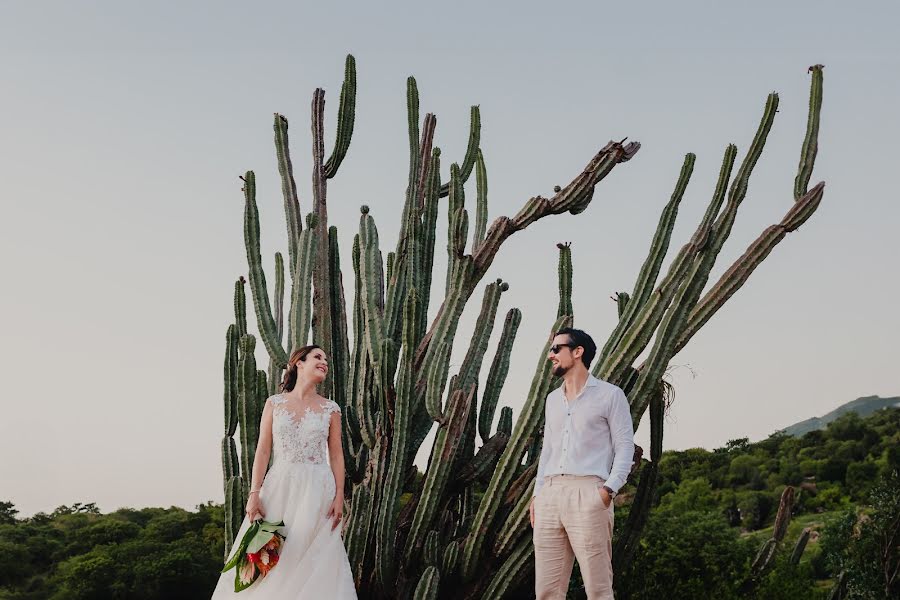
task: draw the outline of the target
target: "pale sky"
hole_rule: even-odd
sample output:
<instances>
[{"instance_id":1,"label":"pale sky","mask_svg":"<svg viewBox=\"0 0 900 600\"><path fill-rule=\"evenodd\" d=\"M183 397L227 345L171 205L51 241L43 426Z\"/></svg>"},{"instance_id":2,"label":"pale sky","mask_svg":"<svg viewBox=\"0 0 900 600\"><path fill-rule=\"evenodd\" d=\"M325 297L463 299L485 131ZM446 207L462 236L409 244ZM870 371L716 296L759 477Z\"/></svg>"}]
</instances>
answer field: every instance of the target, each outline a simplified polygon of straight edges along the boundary
<instances>
[{"instance_id":1,"label":"pale sky","mask_svg":"<svg viewBox=\"0 0 900 600\"><path fill-rule=\"evenodd\" d=\"M665 432L665 448L716 447L736 437L763 438L778 428L828 411L861 395L900 395L895 344L900 332L896 249L900 212L896 189L900 54L895 3L795 2L564 3L508 2L310 4L297 2L36 2L5 2L0 9L0 178L3 182L0 254L5 285L0 297L3 418L0 427L0 499L14 502L24 516L74 502L97 502L105 512L124 506L191 506L221 498L222 361L235 277L246 272L239 174L256 170L264 255L271 282L273 252L287 248L271 128L274 111L290 118L292 151L303 212L310 211L309 105L314 87L324 86L329 150L346 52L357 57L359 87L355 133L347 158L329 188L329 216L340 232L346 282L359 205L370 204L385 248L393 247L407 175L405 79L417 76L423 111L437 114L436 142L443 150L444 177L464 153L470 104L481 105L491 217L514 214L526 199L569 182L607 140L628 138L644 144L637 156L602 181L586 213L547 218L509 239L483 284L500 276L512 286L503 296L488 364L507 309L518 305L524 314L501 404L520 409L556 309L556 242L573 242L575 319L602 344L616 320L610 294L631 288L686 151L698 156L673 237L673 251L690 236L712 193L725 145L734 141L742 159L771 90L781 95L780 111L734 230L714 273L715 278L766 228L788 210L806 120L810 64L826 64L819 159L811 182L827 181L823 204L809 222L785 239L745 286L672 363L677 395ZM463 355L482 296L478 291L460 328L455 354ZM474 176L466 192L474 204ZM434 281L444 281L442 259Z\"/></svg>"}]
</instances>

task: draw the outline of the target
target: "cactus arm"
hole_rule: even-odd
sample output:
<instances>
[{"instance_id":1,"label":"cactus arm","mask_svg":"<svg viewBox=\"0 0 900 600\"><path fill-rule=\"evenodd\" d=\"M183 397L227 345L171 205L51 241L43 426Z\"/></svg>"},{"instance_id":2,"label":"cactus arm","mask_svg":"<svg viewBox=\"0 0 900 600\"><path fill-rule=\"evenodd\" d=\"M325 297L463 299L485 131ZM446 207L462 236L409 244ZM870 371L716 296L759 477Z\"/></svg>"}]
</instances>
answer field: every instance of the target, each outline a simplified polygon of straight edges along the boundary
<instances>
[{"instance_id":1,"label":"cactus arm","mask_svg":"<svg viewBox=\"0 0 900 600\"><path fill-rule=\"evenodd\" d=\"M802 531L796 543L789 560L790 564L796 565L798 564L808 542L811 534L811 528L807 527L802 530Z\"/></svg>"},{"instance_id":2,"label":"cactus arm","mask_svg":"<svg viewBox=\"0 0 900 600\"><path fill-rule=\"evenodd\" d=\"M352 509L347 526L345 541L349 561L355 577L356 588L360 589L369 582L363 578L372 572L366 565L370 563L372 531L375 524L375 517L377 509L378 493L384 477L384 472L387 462L387 451L386 438L380 428L376 436L376 442L367 465L363 482L355 487L352 494Z\"/></svg>"},{"instance_id":3,"label":"cactus arm","mask_svg":"<svg viewBox=\"0 0 900 600\"><path fill-rule=\"evenodd\" d=\"M511 352L522 317L521 310L514 308L507 313L499 342L486 381L485 389L482 398L478 422L479 434L484 442L490 437L490 430L501 391L509 371ZM507 434L511 434L511 425ZM509 416L511 424L511 410ZM501 410L501 421L503 415Z\"/></svg>"},{"instance_id":4,"label":"cactus arm","mask_svg":"<svg viewBox=\"0 0 900 600\"><path fill-rule=\"evenodd\" d=\"M238 340L247 333L246 302L246 297L244 288L246 281L242 275L235 281L234 294L234 307L235 317L236 335Z\"/></svg>"},{"instance_id":5,"label":"cactus arm","mask_svg":"<svg viewBox=\"0 0 900 600\"><path fill-rule=\"evenodd\" d=\"M629 395L632 411L632 421L636 429L655 389L675 351L676 342L686 322L689 313L694 306L705 284L716 259L718 250L715 240L716 234L710 231L708 244L693 260L693 264L681 284L675 297L666 311L654 337L654 343L649 357L642 367ZM698 227L696 235L702 232L709 231L723 201L726 182L736 150L732 145L727 148L716 190ZM623 378L625 372L619 371L619 381Z\"/></svg>"},{"instance_id":6,"label":"cactus arm","mask_svg":"<svg viewBox=\"0 0 900 600\"><path fill-rule=\"evenodd\" d=\"M353 132L355 120L355 110L357 86L356 81L356 67L355 58L348 54L345 61L345 76L340 95L336 136L334 150L324 166L324 176L328 179L334 178L348 151Z\"/></svg>"},{"instance_id":7,"label":"cactus arm","mask_svg":"<svg viewBox=\"0 0 900 600\"><path fill-rule=\"evenodd\" d=\"M476 157L476 188L477 192L476 209L476 223L473 238L473 250L477 249L480 244L484 241L487 225L488 217L488 185L487 174L482 152L479 148Z\"/></svg>"},{"instance_id":8,"label":"cactus arm","mask_svg":"<svg viewBox=\"0 0 900 600\"><path fill-rule=\"evenodd\" d=\"M421 277L416 289L422 289L421 295L420 322L416 337L417 348L425 334L427 327L427 315L430 298L436 239L436 229L439 211L440 161L440 148L435 147L432 151L428 176L426 183L422 221L422 229L420 253L420 268Z\"/></svg>"},{"instance_id":9,"label":"cactus arm","mask_svg":"<svg viewBox=\"0 0 900 600\"><path fill-rule=\"evenodd\" d=\"M238 391L237 384L238 362L238 342L237 327L233 324L228 327L226 335L226 351L224 363L224 400L225 434L229 437L233 436L236 430L238 419L237 397Z\"/></svg>"},{"instance_id":10,"label":"cactus arm","mask_svg":"<svg viewBox=\"0 0 900 600\"><path fill-rule=\"evenodd\" d=\"M425 569L415 589L413 596L413 600L437 600L440 587L440 573L437 567L433 565Z\"/></svg>"},{"instance_id":11,"label":"cactus arm","mask_svg":"<svg viewBox=\"0 0 900 600\"><path fill-rule=\"evenodd\" d=\"M228 327L226 334L226 350L224 364L224 426L225 432L221 444L221 453L225 499L225 523L226 533L225 554L227 559L243 513L242 494L240 479L240 464L233 436L236 432L239 419L238 392L239 346L238 327L235 323ZM238 292L243 298L243 277L235 284L236 313L238 306L237 302Z\"/></svg>"},{"instance_id":12,"label":"cactus arm","mask_svg":"<svg viewBox=\"0 0 900 600\"><path fill-rule=\"evenodd\" d=\"M470 130L466 152L461 166L460 173L463 182L467 181L477 161L477 155L480 145L481 126L480 107L475 105L470 108Z\"/></svg>"},{"instance_id":13,"label":"cactus arm","mask_svg":"<svg viewBox=\"0 0 900 600\"><path fill-rule=\"evenodd\" d=\"M811 86L809 115L806 135L801 151L801 159L795 183L795 203L779 224L769 227L726 272L692 310L689 320L676 345L676 352L683 348L693 336L743 284L762 261L783 238L785 234L796 230L816 211L824 192L824 181L798 196L798 190L807 186L812 170L817 150L822 91L822 73L820 64L810 69L813 74ZM725 231L716 235L717 252L727 236L734 219L736 205L730 212L727 207L724 214L717 220L716 228Z\"/></svg>"},{"instance_id":14,"label":"cactus arm","mask_svg":"<svg viewBox=\"0 0 900 600\"><path fill-rule=\"evenodd\" d=\"M370 449L375 447L374 431L375 433L374 415L370 412L366 397L367 383L371 381L371 368L368 355L365 334L365 318L362 293L363 285L361 266L361 254L360 235L355 234L352 252L352 260L354 272L354 347L354 355L352 369L352 386L350 399L353 404L353 414L359 425L358 432L362 442Z\"/></svg>"},{"instance_id":15,"label":"cactus arm","mask_svg":"<svg viewBox=\"0 0 900 600\"><path fill-rule=\"evenodd\" d=\"M240 461L234 439L231 435L225 435L222 440L221 448L223 471L223 480L227 490L228 481L233 477L240 476Z\"/></svg>"},{"instance_id":16,"label":"cactus arm","mask_svg":"<svg viewBox=\"0 0 900 600\"><path fill-rule=\"evenodd\" d=\"M396 256L396 252L388 252L386 259L385 272L386 270L386 280L388 283L388 287L387 294L388 300L387 304L391 303L390 302L390 298L392 293L391 284L392 278L393 280L394 267Z\"/></svg>"},{"instance_id":17,"label":"cactus arm","mask_svg":"<svg viewBox=\"0 0 900 600\"><path fill-rule=\"evenodd\" d=\"M363 206L361 210L359 237L361 254L360 263L365 338L367 347L367 352L373 364L380 362L382 344L385 338L383 315L383 306L380 301L383 293L381 270L381 255L378 245L378 233L373 219L369 214L368 206Z\"/></svg>"},{"instance_id":18,"label":"cactus arm","mask_svg":"<svg viewBox=\"0 0 900 600\"><path fill-rule=\"evenodd\" d=\"M480 116L480 107L476 105L471 107L470 112L470 129L467 148L460 170L461 183L465 183L471 174L474 164L475 166L477 152L480 146L481 123ZM440 197L446 197L450 192L451 183L447 182L442 185L440 189Z\"/></svg>"},{"instance_id":19,"label":"cactus arm","mask_svg":"<svg viewBox=\"0 0 900 600\"><path fill-rule=\"evenodd\" d=\"M610 173L617 164L630 160L639 149L641 144L634 142L624 145L611 141L593 157L580 175L549 199L538 196L528 201L514 218L500 217L494 221L488 230L484 242L472 256L477 266L476 273L483 274L489 268L501 245L510 236L546 216L583 209L584 202L589 200L595 186Z\"/></svg>"},{"instance_id":20,"label":"cactus arm","mask_svg":"<svg viewBox=\"0 0 900 600\"><path fill-rule=\"evenodd\" d=\"M465 235L462 231L464 226L461 222L465 214L465 207L464 190L460 175L459 167L455 162L451 167L450 190L448 208L448 218L447 269L445 289L445 296L450 295L450 286L453 278L453 274L457 264L464 254L465 248Z\"/></svg>"},{"instance_id":21,"label":"cactus arm","mask_svg":"<svg viewBox=\"0 0 900 600\"><path fill-rule=\"evenodd\" d=\"M424 540L425 532L430 528L439 507L439 503L450 476L450 471L469 412L472 408L474 393L474 386L470 391L458 390L452 394L449 400L446 422L439 427L434 442L428 468L426 472L422 490L407 539L404 555L404 562L408 565L412 564L415 555Z\"/></svg>"},{"instance_id":22,"label":"cactus arm","mask_svg":"<svg viewBox=\"0 0 900 600\"><path fill-rule=\"evenodd\" d=\"M576 213L584 210L592 197L594 186L609 174L617 164L630 160L639 149L641 144L634 142L624 145L611 141L593 157L582 173L548 200L540 197L532 198L514 218L500 217L496 219L487 232L485 240L471 257L467 256L461 261L461 266L472 264L471 272L464 274L463 286L457 293L464 304L473 291L475 286L491 265L503 242L517 231L521 231L534 222L551 214L560 214L567 211ZM451 327L461 312L458 300L453 301L448 297L439 310L429 330L420 343L417 352L417 363L427 364L433 353L429 349L430 341Z\"/></svg>"},{"instance_id":23,"label":"cactus arm","mask_svg":"<svg viewBox=\"0 0 900 600\"><path fill-rule=\"evenodd\" d=\"M558 271L559 281L559 301L557 314L557 318L566 315L573 315L574 313L572 302L572 263L571 246L569 243L563 244L556 244L560 252L559 257Z\"/></svg>"},{"instance_id":24,"label":"cactus arm","mask_svg":"<svg viewBox=\"0 0 900 600\"><path fill-rule=\"evenodd\" d=\"M615 298L613 298L617 305L617 309L618 317L621 320L626 310L628 304L630 300L630 295L626 292L617 292Z\"/></svg>"},{"instance_id":25,"label":"cactus arm","mask_svg":"<svg viewBox=\"0 0 900 600\"><path fill-rule=\"evenodd\" d=\"M695 255L702 249L707 256L705 260L706 266L711 269L719 252L730 233L739 207L746 195L751 174L763 150L778 107L778 95L773 93L769 95L761 120L747 153L730 188L727 205L710 228L703 227L716 211L720 190L719 186L689 246L693 245L693 250L686 246L675 260L666 279L656 291L662 291L669 284L667 292L674 295ZM655 292L634 318L613 351L595 366L594 374L604 379L615 379L621 376L641 351L645 348L661 319L664 311L671 301L671 295L661 303ZM720 175L720 184L730 161L731 147L728 148ZM695 288L702 279L704 267L689 287ZM654 378L646 376L645 385L652 385Z\"/></svg>"},{"instance_id":26,"label":"cactus arm","mask_svg":"<svg viewBox=\"0 0 900 600\"><path fill-rule=\"evenodd\" d=\"M324 116L325 94L324 89L316 88L311 104L312 152L313 164L312 169L313 209L318 227L315 232L317 251L314 259L313 280L313 316L312 320L313 338L328 357L332 356L332 318L328 287L331 280L331 260L328 253L327 179L324 166ZM331 395L333 376L330 370L324 382L319 386L319 391L326 397Z\"/></svg>"},{"instance_id":27,"label":"cactus arm","mask_svg":"<svg viewBox=\"0 0 900 600\"><path fill-rule=\"evenodd\" d=\"M529 525L530 509L533 498L534 479L532 480L526 490L520 497L500 528L494 542L493 551L494 556L503 557L507 555L514 545L527 530Z\"/></svg>"},{"instance_id":28,"label":"cactus arm","mask_svg":"<svg viewBox=\"0 0 900 600\"><path fill-rule=\"evenodd\" d=\"M225 513L226 541L225 542L225 560L230 554L231 548L239 529L243 519L244 508L242 480L240 476L233 476L226 482L225 505L224 509Z\"/></svg>"},{"instance_id":29,"label":"cactus arm","mask_svg":"<svg viewBox=\"0 0 900 600\"><path fill-rule=\"evenodd\" d=\"M533 541L527 537L519 542L494 575L482 596L483 600L509 598L514 590L534 568L534 552Z\"/></svg>"},{"instance_id":30,"label":"cactus arm","mask_svg":"<svg viewBox=\"0 0 900 600\"><path fill-rule=\"evenodd\" d=\"M302 225L298 194L295 180L293 174L293 167L289 152L288 121L284 116L276 113L274 117L274 123L276 154L281 183L287 227L289 265L295 265L297 258L297 246ZM294 272L289 273L293 281Z\"/></svg>"},{"instance_id":31,"label":"cactus arm","mask_svg":"<svg viewBox=\"0 0 900 600\"><path fill-rule=\"evenodd\" d=\"M809 218L818 207L824 193L825 182L821 182L808 191L805 196L792 206L781 222L766 229L760 237L751 244L745 252L722 276L697 304L691 312L688 322L676 345L676 352L681 350L688 342L725 303L733 295L740 289L754 271L785 236L798 228Z\"/></svg>"},{"instance_id":32,"label":"cactus arm","mask_svg":"<svg viewBox=\"0 0 900 600\"><path fill-rule=\"evenodd\" d=\"M255 338L248 333L240 339L241 353L238 370L238 407L240 426L241 458L241 470L245 495L242 501L246 502L246 495L250 488L251 482L251 474L256 447L259 434L257 414L257 372L254 354L255 344Z\"/></svg>"},{"instance_id":33,"label":"cactus arm","mask_svg":"<svg viewBox=\"0 0 900 600\"><path fill-rule=\"evenodd\" d=\"M618 382L640 353L645 349L655 332L666 311L692 265L694 257L704 246L709 236L709 228L697 230L688 242L683 246L670 266L668 273L648 300L634 318L632 325L628 328L614 351L602 362L595 365L593 373L598 378L609 381Z\"/></svg>"},{"instance_id":34,"label":"cactus arm","mask_svg":"<svg viewBox=\"0 0 900 600\"><path fill-rule=\"evenodd\" d=\"M298 245L297 263L293 268L295 275L292 290L291 306L289 315L291 336L291 352L308 344L310 326L313 308L310 288L313 277L315 258L317 251L318 237L316 233L317 225L315 215L311 214L307 216L307 228L301 233Z\"/></svg>"},{"instance_id":35,"label":"cactus arm","mask_svg":"<svg viewBox=\"0 0 900 600\"><path fill-rule=\"evenodd\" d=\"M442 558L441 567L442 571L448 576L452 575L455 571L458 562L459 550L459 545L456 541L451 541L444 550Z\"/></svg>"},{"instance_id":36,"label":"cactus arm","mask_svg":"<svg viewBox=\"0 0 900 600\"><path fill-rule=\"evenodd\" d=\"M436 121L433 115L429 113L426 117L420 146L419 133L419 97L415 78L409 77L407 81L407 108L409 147L409 158L408 181L402 213L397 246L393 254L397 265L392 264L389 253L387 285L386 320L386 334L392 339L399 339L404 298L408 286L405 280L408 271L404 267L406 260L406 250L410 235L408 231L412 223L419 219L418 208L419 183L423 181L428 162L425 158L430 152ZM402 268L393 269L394 265Z\"/></svg>"},{"instance_id":37,"label":"cactus arm","mask_svg":"<svg viewBox=\"0 0 900 600\"><path fill-rule=\"evenodd\" d=\"M424 203L425 188L428 178L428 172L431 162L428 158L431 154L432 144L436 121L433 115L427 114L423 128L421 144L411 145L411 149L421 150L421 155L410 156L409 186L403 213L403 219L393 267L388 278L389 283L385 314L385 334L396 342L396 350L400 350L399 342L402 328L402 310L407 287L418 287L417 275L419 270L419 238L421 207ZM410 341L414 341L417 336L410 337Z\"/></svg>"},{"instance_id":38,"label":"cactus arm","mask_svg":"<svg viewBox=\"0 0 900 600\"><path fill-rule=\"evenodd\" d=\"M334 375L334 384L331 399L337 403L343 412L347 404L347 382L349 374L349 346L347 326L347 313L342 274L340 267L340 255L336 227L332 226L329 229L329 249L328 254L332 262L330 270L331 280L329 287L329 297L332 307L332 353L330 357L331 369Z\"/></svg>"},{"instance_id":39,"label":"cactus arm","mask_svg":"<svg viewBox=\"0 0 900 600\"><path fill-rule=\"evenodd\" d=\"M274 301L276 328L276 333L279 343L283 342L284 328L284 304L285 282L284 263L282 254L279 252L275 252L275 263L276 281Z\"/></svg>"},{"instance_id":40,"label":"cactus arm","mask_svg":"<svg viewBox=\"0 0 900 600\"><path fill-rule=\"evenodd\" d=\"M505 406L501 408L500 416L498 420L497 433L503 433L509 437L512 433L512 409Z\"/></svg>"},{"instance_id":41,"label":"cactus arm","mask_svg":"<svg viewBox=\"0 0 900 600\"><path fill-rule=\"evenodd\" d=\"M245 199L244 230L245 244L249 270L249 279L260 335L271 358L278 366L285 367L287 363L287 356L277 338L275 321L272 315L260 253L260 236L259 217L256 201L255 175L252 171L248 171L243 178Z\"/></svg>"},{"instance_id":42,"label":"cactus arm","mask_svg":"<svg viewBox=\"0 0 900 600\"><path fill-rule=\"evenodd\" d=\"M493 329L497 310L502 293L509 289L509 285L498 278L497 280L486 286L481 309L476 321L475 329L468 349L459 372L459 379L457 384L460 389L466 389L470 386L478 383L480 370Z\"/></svg>"},{"instance_id":43,"label":"cactus arm","mask_svg":"<svg viewBox=\"0 0 900 600\"><path fill-rule=\"evenodd\" d=\"M329 298L332 305L332 336L333 344L330 364L334 375L331 399L339 405L345 416L341 421L342 445L348 477L354 475L355 456L360 440L357 417L354 409L356 404L349 398L348 381L351 374L350 352L347 321L347 312L342 273L340 267L340 255L336 227L332 226L329 229L329 256L332 261L330 272L332 279L329 286Z\"/></svg>"},{"instance_id":44,"label":"cactus arm","mask_svg":"<svg viewBox=\"0 0 900 600\"><path fill-rule=\"evenodd\" d=\"M742 591L746 592L750 588L754 587L764 573L772 566L775 553L787 530L795 498L794 488L788 485L782 493L776 518L772 537L764 542L751 565L751 574L750 579Z\"/></svg>"},{"instance_id":45,"label":"cactus arm","mask_svg":"<svg viewBox=\"0 0 900 600\"><path fill-rule=\"evenodd\" d=\"M438 558L439 534L435 529L428 532L426 537L423 549L423 560L425 565L429 566L433 565L438 566Z\"/></svg>"},{"instance_id":46,"label":"cactus arm","mask_svg":"<svg viewBox=\"0 0 900 600\"><path fill-rule=\"evenodd\" d=\"M693 171L696 156L689 152L685 157L675 188L668 202L661 213L658 224L651 243L650 250L641 268L629 301L621 305L619 322L599 353L597 365L602 364L618 344L640 308L646 304L654 288L663 261L668 250L678 210Z\"/></svg>"},{"instance_id":47,"label":"cactus arm","mask_svg":"<svg viewBox=\"0 0 900 600\"><path fill-rule=\"evenodd\" d=\"M475 455L458 470L455 479L455 486L460 488L481 480L492 472L500 456L508 443L509 437L506 433L498 432L484 443Z\"/></svg>"},{"instance_id":48,"label":"cactus arm","mask_svg":"<svg viewBox=\"0 0 900 600\"><path fill-rule=\"evenodd\" d=\"M427 375L431 382L445 382L449 365L449 354L453 344L458 326L459 318L463 311L470 292L465 286L465 282L470 280L473 267L473 262L465 258L460 261L454 274L454 283L450 287L450 293L441 308L450 318L442 320L439 328L435 330L440 344L429 345L427 353L421 367L421 372ZM428 393L426 397L426 409L433 419L437 421L443 421L443 415L440 404L440 396L443 392L443 386L439 389L428 388Z\"/></svg>"},{"instance_id":49,"label":"cactus arm","mask_svg":"<svg viewBox=\"0 0 900 600\"><path fill-rule=\"evenodd\" d=\"M407 108L409 153L410 161L408 189L412 189L418 170L416 163L419 153L419 120L420 100L416 80L411 76L407 78Z\"/></svg>"},{"instance_id":50,"label":"cactus arm","mask_svg":"<svg viewBox=\"0 0 900 600\"><path fill-rule=\"evenodd\" d=\"M812 75L809 104L807 128L804 141L801 150L801 155L794 186L794 195L795 201L799 201L808 191L807 187L813 171L818 148L818 136L822 102L823 82L823 65L815 65L808 68Z\"/></svg>"},{"instance_id":51,"label":"cactus arm","mask_svg":"<svg viewBox=\"0 0 900 600\"><path fill-rule=\"evenodd\" d=\"M718 252L715 241L715 231L711 231L710 236L711 240L695 260L666 313L655 336L654 345L651 355L639 371L629 368L625 362L620 363L618 373L617 382L628 392L632 410L632 418L636 428L659 379L675 352L674 343L684 325L687 314L695 304L713 266ZM730 144L726 149L714 194L698 227L698 232L710 228L723 203L736 153L736 147ZM612 371L617 367L609 367Z\"/></svg>"},{"instance_id":52,"label":"cactus arm","mask_svg":"<svg viewBox=\"0 0 900 600\"><path fill-rule=\"evenodd\" d=\"M413 409L414 381L413 363L415 347L411 342L417 323L417 299L415 288L411 288L406 296L403 320L403 355L398 375L391 442L390 457L384 486L381 491L382 496L377 523L376 576L384 589L390 588L395 574L396 525L399 509L399 502L405 476L411 421Z\"/></svg>"},{"instance_id":53,"label":"cactus arm","mask_svg":"<svg viewBox=\"0 0 900 600\"><path fill-rule=\"evenodd\" d=\"M276 326L276 334L279 345L283 344L284 326L284 303L285 285L284 262L281 252L275 252L275 266L276 282L274 296L274 315ZM282 375L282 368L270 359L269 364L268 379L270 387L269 391L269 395L274 395L277 391L277 387Z\"/></svg>"}]
</instances>

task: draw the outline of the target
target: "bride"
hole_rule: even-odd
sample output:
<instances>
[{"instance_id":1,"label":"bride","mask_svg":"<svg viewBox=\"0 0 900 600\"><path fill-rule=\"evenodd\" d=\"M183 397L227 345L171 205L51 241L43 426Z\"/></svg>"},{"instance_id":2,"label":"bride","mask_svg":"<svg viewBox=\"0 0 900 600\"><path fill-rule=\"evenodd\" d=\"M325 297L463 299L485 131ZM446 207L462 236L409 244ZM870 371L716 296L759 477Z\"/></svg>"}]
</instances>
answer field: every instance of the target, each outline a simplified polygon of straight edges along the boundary
<instances>
[{"instance_id":1,"label":"bride","mask_svg":"<svg viewBox=\"0 0 900 600\"><path fill-rule=\"evenodd\" d=\"M348 560L339 529L343 510L344 459L341 444L341 414L337 404L318 395L315 387L324 380L328 372L328 358L319 346L311 345L293 351L281 387L283 393L270 397L264 407L252 471L252 483L243 523L236 537L234 549L254 519L261 518L271 522L285 522L282 531L286 537L277 566L237 596L245 600L262 599L316 598L343 600L357 598ZM234 596L234 569L221 575L213 595L214 599ZM270 455L274 450L274 459L267 473Z\"/></svg>"}]
</instances>

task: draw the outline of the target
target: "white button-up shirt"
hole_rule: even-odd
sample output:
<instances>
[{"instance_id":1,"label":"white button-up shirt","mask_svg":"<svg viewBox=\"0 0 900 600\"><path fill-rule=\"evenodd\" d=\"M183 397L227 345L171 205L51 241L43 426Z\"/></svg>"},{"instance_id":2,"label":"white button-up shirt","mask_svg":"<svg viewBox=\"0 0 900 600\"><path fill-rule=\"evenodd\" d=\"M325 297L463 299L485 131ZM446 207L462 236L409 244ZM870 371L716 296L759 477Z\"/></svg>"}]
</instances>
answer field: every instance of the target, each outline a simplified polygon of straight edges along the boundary
<instances>
[{"instance_id":1,"label":"white button-up shirt","mask_svg":"<svg viewBox=\"0 0 900 600\"><path fill-rule=\"evenodd\" d=\"M629 404L623 391L618 387L589 375L583 390L574 400L567 401L562 385L549 394L545 403L545 421L542 451L539 460L534 492L536 496L543 485L545 477L556 475L595 475L605 480L605 485L617 492L625 483L631 469L634 451L633 428Z\"/></svg>"}]
</instances>

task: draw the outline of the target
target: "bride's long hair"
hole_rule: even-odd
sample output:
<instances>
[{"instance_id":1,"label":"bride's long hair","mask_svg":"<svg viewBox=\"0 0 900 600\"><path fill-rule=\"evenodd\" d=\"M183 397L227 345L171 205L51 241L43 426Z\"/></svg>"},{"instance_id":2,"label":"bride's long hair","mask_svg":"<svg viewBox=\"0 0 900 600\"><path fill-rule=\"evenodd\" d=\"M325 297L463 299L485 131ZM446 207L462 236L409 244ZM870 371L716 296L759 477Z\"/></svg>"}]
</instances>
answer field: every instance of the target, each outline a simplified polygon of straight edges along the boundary
<instances>
[{"instance_id":1,"label":"bride's long hair","mask_svg":"<svg viewBox=\"0 0 900 600\"><path fill-rule=\"evenodd\" d=\"M321 349L319 345L311 344L302 347L294 351L291 355L280 386L281 392L289 392L294 389L297 382L297 366L299 362L304 361L309 353L316 349Z\"/></svg>"}]
</instances>

